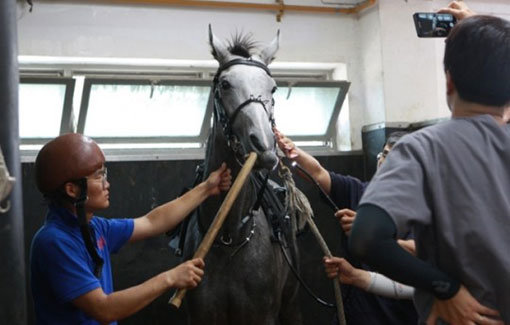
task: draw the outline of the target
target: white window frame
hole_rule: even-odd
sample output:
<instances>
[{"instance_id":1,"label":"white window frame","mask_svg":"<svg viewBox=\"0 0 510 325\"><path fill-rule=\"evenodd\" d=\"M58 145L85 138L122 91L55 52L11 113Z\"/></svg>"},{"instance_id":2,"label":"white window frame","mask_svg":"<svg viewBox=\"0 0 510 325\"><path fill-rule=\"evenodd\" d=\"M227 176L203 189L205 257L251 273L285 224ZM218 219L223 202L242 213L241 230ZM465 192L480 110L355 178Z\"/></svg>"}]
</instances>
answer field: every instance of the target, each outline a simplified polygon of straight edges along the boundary
<instances>
[{"instance_id":1,"label":"white window frame","mask_svg":"<svg viewBox=\"0 0 510 325\"><path fill-rule=\"evenodd\" d=\"M21 82L28 81L42 83L62 83L67 85L61 124L60 134L71 132L83 133L85 125L91 87L95 84L108 84L151 85L157 81L157 85L189 85L212 86L212 80L217 68L217 63L211 60L201 61L131 59L94 59L80 58L68 59L60 58L20 57L20 68ZM340 154L337 144L337 121L350 85L347 80L332 80L334 75L338 75L339 70L341 77L345 77L345 64L299 63L272 63L270 68L277 85L285 87L341 87L325 135L298 135L292 136L293 141L302 143L311 142L319 144L307 148L312 154ZM206 153L204 149L211 125L213 95L210 92L207 106L199 135L190 137L114 137L94 138L104 150L109 161L138 160L202 159ZM33 161L38 150L48 139L22 139L22 145L37 145L30 149L22 149L22 161ZM77 96L81 94L77 124L73 117L73 95ZM184 144L198 144L198 146L182 148L161 146L165 144ZM76 84L73 76L84 78L84 82ZM79 88L82 84L82 89L75 88L75 83Z\"/></svg>"},{"instance_id":2,"label":"white window frame","mask_svg":"<svg viewBox=\"0 0 510 325\"><path fill-rule=\"evenodd\" d=\"M142 85L147 86L156 85L160 86L175 85L184 86L188 85L195 86L211 86L211 81L205 80L180 80L176 79L168 80L158 80L157 82L147 79L126 79L104 78L86 78L84 82L81 104L80 113L78 121L77 132L83 134L84 132L90 97L92 86L97 85ZM201 126L200 132L198 136L169 136L147 137L93 137L99 143L117 144L124 143L152 143L156 144L169 143L196 143L203 144L207 139L209 128L209 124L212 114L211 104L212 98L210 94L207 102L207 106Z\"/></svg>"},{"instance_id":3,"label":"white window frame","mask_svg":"<svg viewBox=\"0 0 510 325\"><path fill-rule=\"evenodd\" d=\"M73 132L72 109L72 103L75 86L75 80L71 78L55 77L20 77L20 84L37 84L60 85L65 85L65 91L62 109L62 117L58 134ZM40 145L45 143L50 140L50 138L39 137L35 138L21 138L20 141L22 145ZM44 121L40 122L44 124Z\"/></svg>"}]
</instances>

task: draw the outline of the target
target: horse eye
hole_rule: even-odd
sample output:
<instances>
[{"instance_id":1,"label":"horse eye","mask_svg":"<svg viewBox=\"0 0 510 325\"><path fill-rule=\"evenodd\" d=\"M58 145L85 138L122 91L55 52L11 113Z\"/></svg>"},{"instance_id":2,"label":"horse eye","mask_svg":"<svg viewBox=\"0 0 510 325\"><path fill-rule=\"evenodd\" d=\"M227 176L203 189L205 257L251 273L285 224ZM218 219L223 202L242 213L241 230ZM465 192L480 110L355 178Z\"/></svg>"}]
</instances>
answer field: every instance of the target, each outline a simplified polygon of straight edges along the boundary
<instances>
[{"instance_id":1,"label":"horse eye","mask_svg":"<svg viewBox=\"0 0 510 325\"><path fill-rule=\"evenodd\" d=\"M276 92L277 88L276 86L272 88L274 89L271 90L272 95L273 94Z\"/></svg>"},{"instance_id":2,"label":"horse eye","mask_svg":"<svg viewBox=\"0 0 510 325\"><path fill-rule=\"evenodd\" d=\"M228 81L224 80L222 81L221 82L221 87L223 90L227 90L231 88L231 84Z\"/></svg>"}]
</instances>

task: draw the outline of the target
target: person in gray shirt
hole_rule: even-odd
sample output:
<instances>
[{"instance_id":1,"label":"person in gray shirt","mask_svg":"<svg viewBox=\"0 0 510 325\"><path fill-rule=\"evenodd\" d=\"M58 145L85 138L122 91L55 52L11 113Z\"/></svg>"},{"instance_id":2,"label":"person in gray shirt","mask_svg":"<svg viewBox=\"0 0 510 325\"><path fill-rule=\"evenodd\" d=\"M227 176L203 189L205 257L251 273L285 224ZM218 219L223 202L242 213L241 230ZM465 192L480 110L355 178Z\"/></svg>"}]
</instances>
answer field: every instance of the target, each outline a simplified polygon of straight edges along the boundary
<instances>
[{"instance_id":1,"label":"person in gray shirt","mask_svg":"<svg viewBox=\"0 0 510 325\"><path fill-rule=\"evenodd\" d=\"M452 114L451 120L423 129L405 137L396 144L366 190L360 203L350 237L349 247L353 255L393 279L416 288L415 301L421 322L461 324L510 324L510 124L510 21L491 16L473 15L459 22L452 30L446 41L444 60L447 102ZM399 235L410 230L415 234L417 258L402 249L395 240Z\"/></svg>"}]
</instances>

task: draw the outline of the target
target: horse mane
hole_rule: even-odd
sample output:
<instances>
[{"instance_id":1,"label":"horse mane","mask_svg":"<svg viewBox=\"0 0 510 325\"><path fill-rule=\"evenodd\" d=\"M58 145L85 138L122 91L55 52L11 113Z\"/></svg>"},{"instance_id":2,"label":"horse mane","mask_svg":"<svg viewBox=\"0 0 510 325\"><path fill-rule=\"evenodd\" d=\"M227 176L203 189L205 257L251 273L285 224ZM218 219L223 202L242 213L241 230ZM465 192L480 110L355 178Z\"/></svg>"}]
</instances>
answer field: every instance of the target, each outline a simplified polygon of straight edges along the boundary
<instances>
[{"instance_id":1,"label":"horse mane","mask_svg":"<svg viewBox=\"0 0 510 325\"><path fill-rule=\"evenodd\" d=\"M243 34L242 32L237 32L232 37L228 44L228 50L231 54L247 58L251 57L255 53L253 52L257 46L257 42L253 40L253 36L252 33Z\"/></svg>"}]
</instances>

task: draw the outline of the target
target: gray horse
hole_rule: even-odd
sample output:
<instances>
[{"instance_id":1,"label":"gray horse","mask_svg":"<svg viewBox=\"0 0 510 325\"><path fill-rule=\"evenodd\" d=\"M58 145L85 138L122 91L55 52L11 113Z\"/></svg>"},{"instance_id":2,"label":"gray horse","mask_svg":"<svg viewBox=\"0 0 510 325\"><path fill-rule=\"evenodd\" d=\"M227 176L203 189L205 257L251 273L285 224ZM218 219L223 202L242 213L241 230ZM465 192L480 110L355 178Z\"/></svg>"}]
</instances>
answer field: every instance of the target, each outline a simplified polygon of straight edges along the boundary
<instances>
[{"instance_id":1,"label":"gray horse","mask_svg":"<svg viewBox=\"0 0 510 325\"><path fill-rule=\"evenodd\" d=\"M197 288L188 292L185 299L190 324L235 324L254 325L291 324L298 325L302 323L298 305L298 283L289 266L289 262L296 266L298 260L295 238L296 220L292 217L278 218L266 216L268 210L279 210L270 206L261 207L261 194L275 189L271 182L264 188L264 177L257 183L255 175L274 170L278 162L273 131L273 94L277 87L267 67L273 59L279 45L279 33L272 43L255 55L255 44L249 36L237 35L228 46L216 38L209 27L209 38L213 56L218 61L220 66L214 80L214 122L207 144L204 177L216 169L225 161L231 169L234 179L239 172L247 153L255 151L258 157L251 179L245 183L224 224L215 243L205 259L206 266L204 279ZM209 198L200 206L198 214L193 216L188 227L184 252L184 258L190 258L213 219L224 197Z\"/></svg>"}]
</instances>

